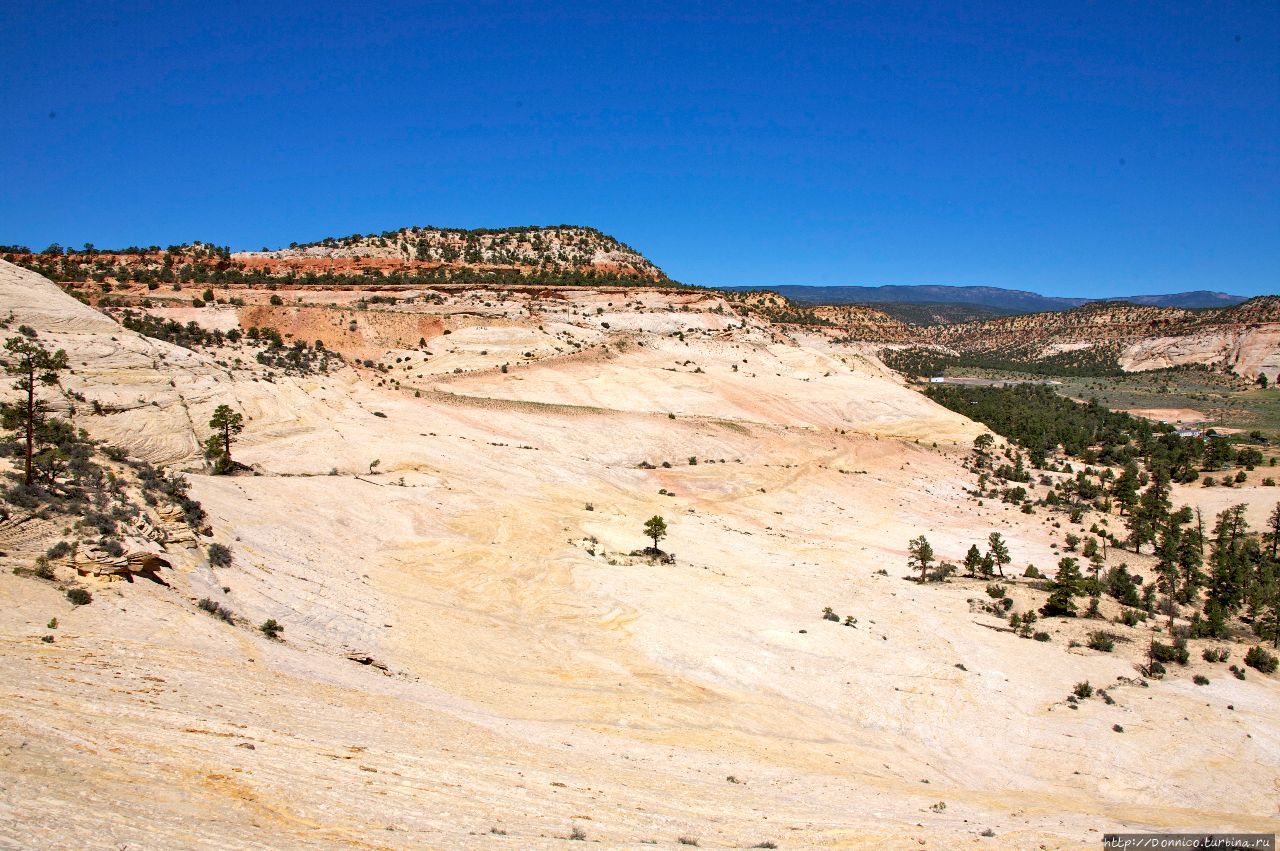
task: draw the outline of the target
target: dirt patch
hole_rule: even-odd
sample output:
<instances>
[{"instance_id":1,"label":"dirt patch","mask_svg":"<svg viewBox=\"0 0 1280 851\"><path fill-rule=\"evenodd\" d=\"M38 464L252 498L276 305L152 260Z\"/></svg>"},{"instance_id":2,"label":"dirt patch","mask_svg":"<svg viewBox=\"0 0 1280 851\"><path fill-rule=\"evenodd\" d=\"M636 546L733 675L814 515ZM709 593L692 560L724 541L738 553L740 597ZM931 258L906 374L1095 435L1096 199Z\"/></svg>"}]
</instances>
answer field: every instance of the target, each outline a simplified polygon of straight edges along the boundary
<instances>
[{"instance_id":1,"label":"dirt patch","mask_svg":"<svg viewBox=\"0 0 1280 851\"><path fill-rule=\"evenodd\" d=\"M272 328L287 340L303 340L312 345L318 339L328 348L349 357L370 357L379 355L389 349L415 348L422 340L431 340L444 332L443 320L435 316L394 311L295 306L249 305L238 310L241 327Z\"/></svg>"},{"instance_id":2,"label":"dirt patch","mask_svg":"<svg viewBox=\"0 0 1280 851\"><path fill-rule=\"evenodd\" d=\"M1126 413L1156 421L1179 425L1187 425L1206 422L1210 419L1204 412L1188 408L1139 408L1135 409L1125 409Z\"/></svg>"}]
</instances>

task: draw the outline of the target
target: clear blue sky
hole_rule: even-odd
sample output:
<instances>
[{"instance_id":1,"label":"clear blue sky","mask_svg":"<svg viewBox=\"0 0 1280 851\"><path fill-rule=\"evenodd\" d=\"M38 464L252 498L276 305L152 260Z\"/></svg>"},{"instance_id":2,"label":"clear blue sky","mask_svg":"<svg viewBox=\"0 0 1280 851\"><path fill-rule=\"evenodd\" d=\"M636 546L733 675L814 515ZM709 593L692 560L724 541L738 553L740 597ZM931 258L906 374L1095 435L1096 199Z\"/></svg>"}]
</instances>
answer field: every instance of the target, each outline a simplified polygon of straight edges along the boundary
<instances>
[{"instance_id":1,"label":"clear blue sky","mask_svg":"<svg viewBox=\"0 0 1280 851\"><path fill-rule=\"evenodd\" d=\"M964 284L1024 288L1057 295L1105 295L1215 289L1245 294L1280 293L1280 3L1250 2L854 4L453 2L441 3L4 3L0 41L4 129L0 136L0 243L117 246L207 240L241 249L425 224L469 227L567 223L591 224L637 247L677 279L700 284Z\"/></svg>"}]
</instances>

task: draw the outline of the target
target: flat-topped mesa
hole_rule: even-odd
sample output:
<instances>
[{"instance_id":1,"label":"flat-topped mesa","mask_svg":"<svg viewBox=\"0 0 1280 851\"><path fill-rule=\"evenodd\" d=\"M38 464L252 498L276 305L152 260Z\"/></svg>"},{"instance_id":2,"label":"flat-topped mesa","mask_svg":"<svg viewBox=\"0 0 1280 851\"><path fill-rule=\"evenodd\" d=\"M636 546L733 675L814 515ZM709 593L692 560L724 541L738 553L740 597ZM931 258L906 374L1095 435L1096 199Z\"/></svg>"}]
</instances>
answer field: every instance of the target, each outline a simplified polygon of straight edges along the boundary
<instances>
[{"instance_id":1,"label":"flat-topped mesa","mask_svg":"<svg viewBox=\"0 0 1280 851\"><path fill-rule=\"evenodd\" d=\"M338 239L331 238L274 251L237 252L232 259L253 266L275 263L359 261L413 268L420 265L427 268L476 266L481 267L575 271L596 270L653 281L667 280L665 274L639 252L594 228L564 225L559 226L469 230L411 227L375 235L355 235Z\"/></svg>"},{"instance_id":2,"label":"flat-topped mesa","mask_svg":"<svg viewBox=\"0 0 1280 851\"><path fill-rule=\"evenodd\" d=\"M375 234L330 238L274 250L232 252L229 248L198 242L174 246L102 250L89 246L72 252L55 245L37 254L23 247L0 247L0 257L61 282L227 285L265 283L286 279L299 284L387 283L426 286L438 284L625 285L675 286L661 269L629 246L593 228L565 225L471 230L411 227Z\"/></svg>"}]
</instances>

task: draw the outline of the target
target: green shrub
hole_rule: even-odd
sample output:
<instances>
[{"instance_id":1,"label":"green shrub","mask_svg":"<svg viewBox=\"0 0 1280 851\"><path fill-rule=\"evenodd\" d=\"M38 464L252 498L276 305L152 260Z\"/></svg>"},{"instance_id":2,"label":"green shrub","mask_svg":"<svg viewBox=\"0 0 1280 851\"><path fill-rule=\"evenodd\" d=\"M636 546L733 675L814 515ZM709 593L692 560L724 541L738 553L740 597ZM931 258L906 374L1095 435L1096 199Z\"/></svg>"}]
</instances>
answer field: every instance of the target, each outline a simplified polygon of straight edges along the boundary
<instances>
[{"instance_id":1,"label":"green shrub","mask_svg":"<svg viewBox=\"0 0 1280 851\"><path fill-rule=\"evenodd\" d=\"M1172 647L1153 640L1150 646L1150 657L1155 661L1163 663L1175 662L1181 665L1186 665L1189 661L1189 653L1185 639L1176 639Z\"/></svg>"},{"instance_id":2,"label":"green shrub","mask_svg":"<svg viewBox=\"0 0 1280 851\"><path fill-rule=\"evenodd\" d=\"M1007 589L1003 586L998 584L988 584L986 587L986 593L992 598L998 600L1005 597Z\"/></svg>"},{"instance_id":3,"label":"green shrub","mask_svg":"<svg viewBox=\"0 0 1280 851\"><path fill-rule=\"evenodd\" d=\"M1210 680L1205 676L1200 674L1196 674L1193 678L1193 682L1197 685L1202 686L1210 684Z\"/></svg>"},{"instance_id":4,"label":"green shrub","mask_svg":"<svg viewBox=\"0 0 1280 851\"><path fill-rule=\"evenodd\" d=\"M1086 699L1092 696L1094 690L1090 683L1086 680L1075 685L1073 689L1073 695L1080 699Z\"/></svg>"},{"instance_id":5,"label":"green shrub","mask_svg":"<svg viewBox=\"0 0 1280 851\"><path fill-rule=\"evenodd\" d=\"M1118 619L1119 622L1126 626L1135 627L1141 622L1146 620L1146 613L1139 610L1126 608L1121 613Z\"/></svg>"},{"instance_id":6,"label":"green shrub","mask_svg":"<svg viewBox=\"0 0 1280 851\"><path fill-rule=\"evenodd\" d=\"M208 557L210 565L214 567L227 567L231 565L233 560L233 553L228 547L220 543L212 543L208 549Z\"/></svg>"},{"instance_id":7,"label":"green shrub","mask_svg":"<svg viewBox=\"0 0 1280 851\"><path fill-rule=\"evenodd\" d=\"M1049 633L1044 631L1038 631L1034 633L1034 640L1042 642L1047 642L1051 640L1051 637Z\"/></svg>"},{"instance_id":8,"label":"green shrub","mask_svg":"<svg viewBox=\"0 0 1280 851\"><path fill-rule=\"evenodd\" d=\"M1202 657L1206 662L1217 663L1225 662L1229 658L1230 652L1228 648L1211 648L1207 647L1202 652Z\"/></svg>"},{"instance_id":9,"label":"green shrub","mask_svg":"<svg viewBox=\"0 0 1280 851\"><path fill-rule=\"evenodd\" d=\"M231 610L208 598L202 598L197 604L200 609L228 623L234 624L234 614Z\"/></svg>"},{"instance_id":10,"label":"green shrub","mask_svg":"<svg viewBox=\"0 0 1280 851\"><path fill-rule=\"evenodd\" d=\"M74 547L66 541L60 541L48 549L45 554L47 558L52 559L60 558L68 555L73 552Z\"/></svg>"},{"instance_id":11,"label":"green shrub","mask_svg":"<svg viewBox=\"0 0 1280 851\"><path fill-rule=\"evenodd\" d=\"M1270 653L1259 646L1252 646L1246 654L1244 660L1245 664L1263 673L1267 674L1275 672L1280 663L1276 656Z\"/></svg>"},{"instance_id":12,"label":"green shrub","mask_svg":"<svg viewBox=\"0 0 1280 851\"><path fill-rule=\"evenodd\" d=\"M1103 631L1096 631L1089 634L1087 645L1090 649L1108 653L1113 651L1115 643L1112 637L1107 633Z\"/></svg>"},{"instance_id":13,"label":"green shrub","mask_svg":"<svg viewBox=\"0 0 1280 851\"><path fill-rule=\"evenodd\" d=\"M66 598L75 606L89 605L92 601L92 596L87 590L80 588L71 588L66 593Z\"/></svg>"},{"instance_id":14,"label":"green shrub","mask_svg":"<svg viewBox=\"0 0 1280 851\"><path fill-rule=\"evenodd\" d=\"M274 619L267 619L259 628L262 633L268 638L273 640L278 639L279 634L283 631L283 627Z\"/></svg>"}]
</instances>

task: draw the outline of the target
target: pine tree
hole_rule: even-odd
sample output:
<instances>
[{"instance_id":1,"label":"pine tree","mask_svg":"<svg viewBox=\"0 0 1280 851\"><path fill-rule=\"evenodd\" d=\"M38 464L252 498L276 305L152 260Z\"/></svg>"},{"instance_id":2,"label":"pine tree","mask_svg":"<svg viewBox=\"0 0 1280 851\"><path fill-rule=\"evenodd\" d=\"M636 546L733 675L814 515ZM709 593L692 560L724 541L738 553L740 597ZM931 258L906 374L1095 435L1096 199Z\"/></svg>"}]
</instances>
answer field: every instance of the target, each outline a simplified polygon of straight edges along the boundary
<instances>
[{"instance_id":1,"label":"pine tree","mask_svg":"<svg viewBox=\"0 0 1280 851\"><path fill-rule=\"evenodd\" d=\"M243 431L243 416L225 403L216 408L209 422L209 427L216 431L206 442L205 449L207 457L214 459L215 472L220 474L230 472L233 467L231 448L234 438Z\"/></svg>"},{"instance_id":2,"label":"pine tree","mask_svg":"<svg viewBox=\"0 0 1280 851\"><path fill-rule=\"evenodd\" d=\"M1278 557L1278 548L1280 548L1280 503L1277 504L1268 518L1268 530L1267 537L1270 541L1270 557L1275 561Z\"/></svg>"},{"instance_id":3,"label":"pine tree","mask_svg":"<svg viewBox=\"0 0 1280 851\"><path fill-rule=\"evenodd\" d=\"M909 542L909 552L908 565L910 569L918 569L921 575L919 580L922 585L927 579L927 573L929 566L934 561L934 552L926 537L922 535Z\"/></svg>"},{"instance_id":4,"label":"pine tree","mask_svg":"<svg viewBox=\"0 0 1280 851\"><path fill-rule=\"evenodd\" d=\"M1001 577L1004 578L1003 566L1009 563L1011 558L1006 542L998 532L993 532L989 535L988 542L988 556L994 564Z\"/></svg>"},{"instance_id":5,"label":"pine tree","mask_svg":"<svg viewBox=\"0 0 1280 851\"><path fill-rule=\"evenodd\" d=\"M25 438L24 484L29 487L34 480L33 463L37 433L47 412L47 404L38 397L36 391L39 385L51 386L58 383L58 374L68 367L66 352L61 350L51 353L35 340L35 332L28 329L26 334L7 339L4 348L7 354L3 361L6 373L17 377L12 387L22 392L19 401L0 407L4 428L23 431Z\"/></svg>"},{"instance_id":6,"label":"pine tree","mask_svg":"<svg viewBox=\"0 0 1280 851\"><path fill-rule=\"evenodd\" d=\"M658 551L659 541L667 536L667 525L664 519L658 515L653 515L644 525L644 534L653 540L653 550Z\"/></svg>"},{"instance_id":7,"label":"pine tree","mask_svg":"<svg viewBox=\"0 0 1280 851\"><path fill-rule=\"evenodd\" d=\"M963 561L964 566L969 576L978 576L983 566L984 558L976 544L970 547Z\"/></svg>"},{"instance_id":8,"label":"pine tree","mask_svg":"<svg viewBox=\"0 0 1280 851\"><path fill-rule=\"evenodd\" d=\"M1075 617L1077 612L1073 599L1081 593L1082 578L1076 559L1064 556L1059 562L1057 574L1050 584L1050 596L1040 610L1041 614L1050 617Z\"/></svg>"}]
</instances>

